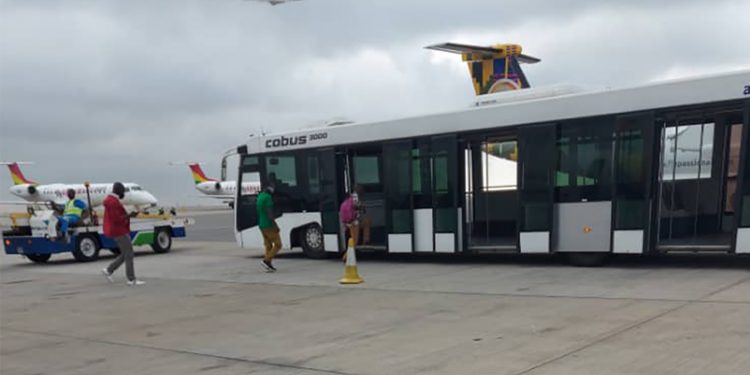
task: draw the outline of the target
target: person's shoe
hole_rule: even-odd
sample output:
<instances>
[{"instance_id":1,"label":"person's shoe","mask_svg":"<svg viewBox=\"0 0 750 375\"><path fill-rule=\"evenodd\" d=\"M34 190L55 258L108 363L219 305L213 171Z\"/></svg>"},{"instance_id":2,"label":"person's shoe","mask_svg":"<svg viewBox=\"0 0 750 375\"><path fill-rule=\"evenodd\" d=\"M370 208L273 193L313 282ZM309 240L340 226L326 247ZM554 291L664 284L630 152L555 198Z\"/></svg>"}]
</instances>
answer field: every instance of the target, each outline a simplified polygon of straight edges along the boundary
<instances>
[{"instance_id":1,"label":"person's shoe","mask_svg":"<svg viewBox=\"0 0 750 375\"><path fill-rule=\"evenodd\" d=\"M113 277L112 279L112 274L108 272L107 268L105 268L101 270L101 272L108 281L108 282L113 283L114 281Z\"/></svg>"},{"instance_id":2,"label":"person's shoe","mask_svg":"<svg viewBox=\"0 0 750 375\"><path fill-rule=\"evenodd\" d=\"M127 281L127 285L130 286L137 286L144 285L145 283L144 281L135 279L136 280L131 280Z\"/></svg>"},{"instance_id":3,"label":"person's shoe","mask_svg":"<svg viewBox=\"0 0 750 375\"><path fill-rule=\"evenodd\" d=\"M276 271L276 268L270 263L272 262L267 262L266 260L262 260L261 263L262 267L264 268L265 272L271 273Z\"/></svg>"}]
</instances>

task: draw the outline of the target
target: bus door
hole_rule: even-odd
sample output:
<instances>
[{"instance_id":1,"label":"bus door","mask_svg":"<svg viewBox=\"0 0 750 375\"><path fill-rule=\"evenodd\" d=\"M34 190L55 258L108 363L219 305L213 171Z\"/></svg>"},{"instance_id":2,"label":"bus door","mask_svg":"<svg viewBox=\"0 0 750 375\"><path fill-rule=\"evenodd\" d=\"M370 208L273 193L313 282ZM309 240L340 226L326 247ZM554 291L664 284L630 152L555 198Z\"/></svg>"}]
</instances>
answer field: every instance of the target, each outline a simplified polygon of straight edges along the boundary
<instances>
[{"instance_id":1,"label":"bus door","mask_svg":"<svg viewBox=\"0 0 750 375\"><path fill-rule=\"evenodd\" d=\"M458 206L458 142L455 135L449 135L411 140L390 142L384 145L384 176L386 199L386 215L388 251L393 253L400 252L455 252L460 250L461 234L458 224L463 214Z\"/></svg>"},{"instance_id":2,"label":"bus door","mask_svg":"<svg viewBox=\"0 0 750 375\"><path fill-rule=\"evenodd\" d=\"M351 193L358 184L364 188L364 194L359 200L364 206L365 210L360 227L359 243L356 247L365 249L382 250L387 249L385 192L383 180L384 173L383 168L383 149L381 145L365 145L348 149L348 164L347 168ZM369 242L365 236L369 226Z\"/></svg>"},{"instance_id":3,"label":"bus door","mask_svg":"<svg viewBox=\"0 0 750 375\"><path fill-rule=\"evenodd\" d=\"M319 172L319 187L315 190L318 190L320 195L319 201L321 214L321 224L324 235L324 247L326 251L334 252L346 250L339 241L340 229L338 211L340 202L345 198L346 187L345 189L344 175L339 171L346 171L346 154L342 152L338 152L333 148L328 148L317 151L318 168Z\"/></svg>"},{"instance_id":4,"label":"bus door","mask_svg":"<svg viewBox=\"0 0 750 375\"><path fill-rule=\"evenodd\" d=\"M462 221L463 213L459 203L459 183L460 179L459 166L462 158L459 152L459 144L456 135L448 135L444 136L432 137L431 142L432 174L432 207L433 213L432 230L434 238L434 252L454 252L463 250L462 229L459 225Z\"/></svg>"},{"instance_id":5,"label":"bus door","mask_svg":"<svg viewBox=\"0 0 750 375\"><path fill-rule=\"evenodd\" d=\"M734 231L738 224L734 214L739 206L736 198L743 129L743 113L739 111L704 111L678 114L665 116L657 121L661 131L661 169L658 181L658 194L655 200L658 224L657 248L664 251L675 250L707 250L730 251L733 245Z\"/></svg>"},{"instance_id":6,"label":"bus door","mask_svg":"<svg viewBox=\"0 0 750 375\"><path fill-rule=\"evenodd\" d=\"M415 236L414 229L414 214L413 210L414 204L413 189L418 183L413 175L412 160L414 151L412 140L385 143L383 147L384 168L385 172L384 177L386 202L387 246L390 253L407 252L413 252Z\"/></svg>"},{"instance_id":7,"label":"bus door","mask_svg":"<svg viewBox=\"0 0 750 375\"><path fill-rule=\"evenodd\" d=\"M734 188L729 185L730 189L727 194L734 203L734 213L738 228L735 241L735 253L750 253L750 162L748 162L748 154L750 151L750 100L746 100L744 111L744 122L740 136L734 131L739 125L735 123L731 125L733 130L730 144L734 144L735 137L740 138L740 151L734 155L730 148L730 166L733 158L737 157L738 176L735 180ZM732 179L731 173L728 173L728 179Z\"/></svg>"},{"instance_id":8,"label":"bus door","mask_svg":"<svg viewBox=\"0 0 750 375\"><path fill-rule=\"evenodd\" d=\"M516 135L484 137L467 141L464 153L465 159L465 195L467 244L470 250L488 251L493 250L517 250L519 195L517 186L518 168L518 140Z\"/></svg>"},{"instance_id":9,"label":"bus door","mask_svg":"<svg viewBox=\"0 0 750 375\"><path fill-rule=\"evenodd\" d=\"M618 116L615 122L614 183L612 253L639 254L647 250L653 228L651 221L650 200L652 196L654 161L655 140L657 139L657 132L654 128L654 117L652 112Z\"/></svg>"},{"instance_id":10,"label":"bus door","mask_svg":"<svg viewBox=\"0 0 750 375\"><path fill-rule=\"evenodd\" d=\"M519 230L519 250L523 253L546 253L550 252L554 190L553 171L557 162L556 138L557 124L544 124L520 127L518 132L519 140L519 161L520 165L519 178L519 199L520 203Z\"/></svg>"},{"instance_id":11,"label":"bus door","mask_svg":"<svg viewBox=\"0 0 750 375\"><path fill-rule=\"evenodd\" d=\"M260 181L260 172L261 168L258 156L252 156L242 155L240 160L239 173L236 191L235 202L235 220L236 230L238 233L257 226L256 197L256 193L253 191L241 189L243 183Z\"/></svg>"}]
</instances>

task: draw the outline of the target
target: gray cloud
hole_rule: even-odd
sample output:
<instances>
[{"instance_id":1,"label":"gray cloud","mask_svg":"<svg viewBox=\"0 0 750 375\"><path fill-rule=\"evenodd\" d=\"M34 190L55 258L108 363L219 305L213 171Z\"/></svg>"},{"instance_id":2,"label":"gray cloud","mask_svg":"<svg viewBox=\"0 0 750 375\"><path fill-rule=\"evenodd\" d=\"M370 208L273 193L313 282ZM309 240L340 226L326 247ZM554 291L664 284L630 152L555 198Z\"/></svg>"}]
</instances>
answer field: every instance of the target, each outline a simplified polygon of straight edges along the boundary
<instances>
[{"instance_id":1,"label":"gray cloud","mask_svg":"<svg viewBox=\"0 0 750 375\"><path fill-rule=\"evenodd\" d=\"M521 43L528 53L541 57L544 62L526 68L533 85L569 82L600 86L632 85L668 78L748 67L750 62L750 28L742 16L750 13L747 1L514 1L502 2L483 0L457 2L309 0L273 7L261 3L236 0L151 1L26 1L0 1L0 159L37 161L25 173L41 181L128 180L140 182L169 204L196 196L187 170L166 167L171 160L199 160L209 162L208 169L216 175L221 153L245 140L248 134L305 126L339 115L362 121L465 107L473 95L464 67L455 56L443 56L421 48L428 44L446 41L488 44L507 41ZM8 173L0 173L0 199L7 199Z\"/></svg>"}]
</instances>

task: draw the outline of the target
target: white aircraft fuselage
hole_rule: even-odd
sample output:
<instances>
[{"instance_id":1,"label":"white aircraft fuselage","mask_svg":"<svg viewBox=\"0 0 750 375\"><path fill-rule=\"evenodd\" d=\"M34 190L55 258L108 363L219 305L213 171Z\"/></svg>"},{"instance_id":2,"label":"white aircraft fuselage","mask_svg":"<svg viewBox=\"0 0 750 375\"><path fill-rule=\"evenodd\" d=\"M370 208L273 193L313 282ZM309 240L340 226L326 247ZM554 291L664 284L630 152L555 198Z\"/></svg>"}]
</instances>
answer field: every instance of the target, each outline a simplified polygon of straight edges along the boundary
<instances>
[{"instance_id":1,"label":"white aircraft fuselage","mask_svg":"<svg viewBox=\"0 0 750 375\"><path fill-rule=\"evenodd\" d=\"M10 193L29 202L43 202L52 201L58 204L63 204L68 200L67 195L68 188L76 190L76 198L83 200L85 203L88 200L86 188L83 184L61 184L42 184L38 185L28 184L21 184L10 187ZM124 183L126 190L125 197L120 201L125 205L139 207L149 207L157 205L158 201L151 193L143 189L138 185L134 183ZM89 184L89 193L91 205L95 207L101 205L106 196L112 192L112 184L99 183Z\"/></svg>"},{"instance_id":2,"label":"white aircraft fuselage","mask_svg":"<svg viewBox=\"0 0 750 375\"><path fill-rule=\"evenodd\" d=\"M195 185L196 189L202 193L209 196L220 196L223 198L230 198L234 196L236 192L237 185L237 181L205 181L207 182L202 182ZM260 192L260 184L256 182L246 182L241 185L242 192L241 190L242 195L253 195Z\"/></svg>"}]
</instances>

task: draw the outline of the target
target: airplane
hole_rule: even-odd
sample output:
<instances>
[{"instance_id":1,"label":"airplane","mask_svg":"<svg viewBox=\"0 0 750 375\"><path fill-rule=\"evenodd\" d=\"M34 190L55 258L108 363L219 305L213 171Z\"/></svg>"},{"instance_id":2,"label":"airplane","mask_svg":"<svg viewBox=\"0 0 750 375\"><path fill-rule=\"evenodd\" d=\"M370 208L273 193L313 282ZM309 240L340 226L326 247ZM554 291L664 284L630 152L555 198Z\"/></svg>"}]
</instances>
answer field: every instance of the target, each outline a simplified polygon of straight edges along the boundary
<instances>
[{"instance_id":1,"label":"airplane","mask_svg":"<svg viewBox=\"0 0 750 375\"><path fill-rule=\"evenodd\" d=\"M182 163L169 163L172 165L186 164L191 170L196 189L203 194L210 198L220 199L231 207L234 205L234 197L237 185L237 181L221 181L207 177L201 168L199 163L195 162L186 162ZM255 195L260 192L261 187L259 182L242 182L242 195Z\"/></svg>"},{"instance_id":2,"label":"airplane","mask_svg":"<svg viewBox=\"0 0 750 375\"><path fill-rule=\"evenodd\" d=\"M30 203L42 203L51 201L57 204L65 204L67 200L67 190L73 188L76 192L76 197L86 202L88 201L86 186L82 184L67 184L61 183L43 184L27 179L18 165L31 163L17 162L0 162L0 165L7 165L14 185L9 188L10 193ZM131 182L123 184L127 190L122 202L125 206L132 206L137 209L156 206L158 202L154 196L137 184ZM112 192L112 183L89 183L88 194L90 198L91 206L96 207L102 205L104 198ZM15 204L20 202L2 202Z\"/></svg>"},{"instance_id":3,"label":"airplane","mask_svg":"<svg viewBox=\"0 0 750 375\"><path fill-rule=\"evenodd\" d=\"M442 43L425 47L425 48L438 51L461 54L463 60L468 65L476 95L483 95L506 91L530 88L529 83L519 63L531 64L541 62L539 58L523 54L521 45L515 44L498 44L491 46L479 46L454 43Z\"/></svg>"},{"instance_id":4,"label":"airplane","mask_svg":"<svg viewBox=\"0 0 750 375\"><path fill-rule=\"evenodd\" d=\"M268 3L273 6L282 4L293 1L301 1L299 0L253 0L255 1Z\"/></svg>"}]
</instances>

